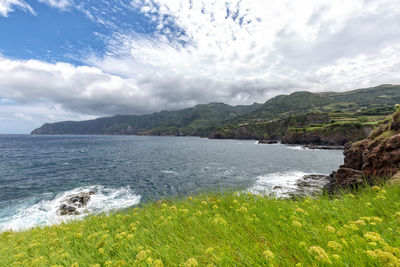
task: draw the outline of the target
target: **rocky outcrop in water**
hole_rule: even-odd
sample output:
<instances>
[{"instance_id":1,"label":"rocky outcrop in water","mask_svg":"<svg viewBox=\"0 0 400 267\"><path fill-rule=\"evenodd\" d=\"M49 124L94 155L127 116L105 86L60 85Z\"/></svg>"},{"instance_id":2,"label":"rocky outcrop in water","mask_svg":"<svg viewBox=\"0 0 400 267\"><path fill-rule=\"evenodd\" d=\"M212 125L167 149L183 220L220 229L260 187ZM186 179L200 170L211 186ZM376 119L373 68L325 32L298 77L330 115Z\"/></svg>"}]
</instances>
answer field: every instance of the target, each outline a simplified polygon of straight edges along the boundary
<instances>
[{"instance_id":1,"label":"rocky outcrop in water","mask_svg":"<svg viewBox=\"0 0 400 267\"><path fill-rule=\"evenodd\" d=\"M80 214L79 209L86 206L90 200L91 196L92 195L96 193L94 191L90 191L88 192L82 192L78 194L72 195L67 197L60 206L58 211L60 215L78 215Z\"/></svg>"},{"instance_id":2,"label":"rocky outcrop in water","mask_svg":"<svg viewBox=\"0 0 400 267\"><path fill-rule=\"evenodd\" d=\"M274 187L272 191L274 196L282 197L287 198L287 197L295 199L298 198L302 198L308 196L312 196L320 194L325 184L327 184L329 180L329 177L325 175L304 175L303 177L294 182L294 184L286 185L279 185Z\"/></svg>"},{"instance_id":3,"label":"rocky outcrop in water","mask_svg":"<svg viewBox=\"0 0 400 267\"><path fill-rule=\"evenodd\" d=\"M400 110L394 114L391 122L378 128L369 135L369 137L359 142L347 146L344 152L345 157L343 165L337 171L332 173L330 177L330 181L325 188L327 191L332 192L339 188L352 188L360 186L365 182L371 184L375 183L383 179L389 179L395 174L400 171Z\"/></svg>"},{"instance_id":4,"label":"rocky outcrop in water","mask_svg":"<svg viewBox=\"0 0 400 267\"><path fill-rule=\"evenodd\" d=\"M259 139L258 144L276 144L280 141L274 140L268 140L262 139L264 140L260 140Z\"/></svg>"},{"instance_id":5,"label":"rocky outcrop in water","mask_svg":"<svg viewBox=\"0 0 400 267\"><path fill-rule=\"evenodd\" d=\"M342 146L336 145L319 145L310 144L302 146L309 149L314 149L331 150L342 150L346 147Z\"/></svg>"}]
</instances>

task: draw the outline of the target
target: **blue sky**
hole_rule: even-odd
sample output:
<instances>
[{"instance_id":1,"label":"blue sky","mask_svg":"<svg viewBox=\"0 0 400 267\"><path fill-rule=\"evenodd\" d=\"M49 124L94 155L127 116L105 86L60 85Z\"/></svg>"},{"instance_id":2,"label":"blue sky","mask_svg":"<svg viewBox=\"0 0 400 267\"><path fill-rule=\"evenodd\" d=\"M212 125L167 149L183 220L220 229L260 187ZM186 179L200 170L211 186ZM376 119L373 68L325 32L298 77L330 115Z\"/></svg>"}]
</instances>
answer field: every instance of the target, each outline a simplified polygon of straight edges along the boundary
<instances>
[{"instance_id":1,"label":"blue sky","mask_svg":"<svg viewBox=\"0 0 400 267\"><path fill-rule=\"evenodd\" d=\"M0 133L27 133L44 123L65 120L81 120L118 114L144 114L164 109L171 110L216 101L232 104L246 104L265 101L274 96L300 90L317 91L342 91L388 83L400 83L400 8L396 0L323 0L319 1L209 0L132 0L127 1L119 0L0 0Z\"/></svg>"}]
</instances>

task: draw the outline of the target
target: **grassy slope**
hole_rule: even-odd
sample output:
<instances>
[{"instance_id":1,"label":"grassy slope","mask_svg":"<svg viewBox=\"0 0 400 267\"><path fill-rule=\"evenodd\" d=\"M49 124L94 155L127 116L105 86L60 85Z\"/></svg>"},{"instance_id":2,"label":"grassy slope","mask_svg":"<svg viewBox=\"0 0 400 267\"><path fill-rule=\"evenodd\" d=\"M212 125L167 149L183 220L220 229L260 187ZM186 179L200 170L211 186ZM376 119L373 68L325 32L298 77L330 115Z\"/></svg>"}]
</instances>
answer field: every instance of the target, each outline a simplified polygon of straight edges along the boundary
<instances>
[{"instance_id":1,"label":"grassy slope","mask_svg":"<svg viewBox=\"0 0 400 267\"><path fill-rule=\"evenodd\" d=\"M400 102L400 85L382 85L376 87L356 90L342 93L335 93L331 92L325 93L296 92L289 95L281 95L273 98L262 104L231 106L221 103L212 103L174 111L163 111L145 115L122 115L81 122L65 122L46 124L33 133L72 134L139 134L162 135L192 135L207 136L211 134L220 126L225 130L229 128L236 128L243 123L264 123L274 120L286 118L292 115L313 112L323 113L346 112L357 112L361 110L382 107L391 107L395 104Z\"/></svg>"},{"instance_id":2,"label":"grassy slope","mask_svg":"<svg viewBox=\"0 0 400 267\"><path fill-rule=\"evenodd\" d=\"M287 200L279 200L250 195L225 194L221 195L208 195L184 199L179 199L161 204L150 204L118 214L89 217L85 220L51 227L38 228L23 232L6 232L0 235L0 266L48 266L53 264L63 266L178 266L205 266L209 264L224 266L312 266L324 265L347 266L400 266L400 186L386 187L382 188L365 188L355 196L346 193L336 199L331 199L322 196L318 199Z\"/></svg>"}]
</instances>

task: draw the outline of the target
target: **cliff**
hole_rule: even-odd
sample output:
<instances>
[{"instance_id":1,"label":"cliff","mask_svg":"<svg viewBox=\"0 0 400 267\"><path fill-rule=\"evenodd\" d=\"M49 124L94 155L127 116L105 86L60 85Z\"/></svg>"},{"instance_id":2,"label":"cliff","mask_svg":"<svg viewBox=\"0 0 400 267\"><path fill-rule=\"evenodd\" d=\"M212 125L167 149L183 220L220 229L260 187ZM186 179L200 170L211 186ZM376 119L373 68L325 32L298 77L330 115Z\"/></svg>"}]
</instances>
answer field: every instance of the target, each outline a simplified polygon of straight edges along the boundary
<instances>
[{"instance_id":1,"label":"cliff","mask_svg":"<svg viewBox=\"0 0 400 267\"><path fill-rule=\"evenodd\" d=\"M353 122L363 116L369 124L378 116L382 115L396 103L400 103L400 85L386 85L355 90L347 92L312 93L308 92L296 92L289 95L281 95L270 99L263 104L259 104L232 106L222 103L211 103L173 111L163 111L145 115L118 115L111 117L105 117L87 121L71 121L52 123L47 123L32 132L32 134L98 134L121 135L176 135L213 136L217 138L262 139L277 137L281 138L286 135L289 127L306 127L307 134L311 130L318 135L325 136L333 140L328 134L345 122ZM331 124L330 120L326 121L327 116L336 122L331 129L325 128L328 132L315 132L320 125L316 125L310 129L309 124ZM296 116L306 114L322 114L322 121L318 119L318 115L312 115L311 120L307 122L300 118L299 124L293 120ZM343 140L355 140L344 136ZM353 131L350 137L355 136Z\"/></svg>"},{"instance_id":2,"label":"cliff","mask_svg":"<svg viewBox=\"0 0 400 267\"><path fill-rule=\"evenodd\" d=\"M344 163L337 171L332 173L330 177L330 183L325 187L327 191L332 192L339 188L352 188L357 187L366 182L370 184L374 184L384 179L389 179L398 172L400 171L400 110L398 110L389 122L379 127L370 134L367 138L346 147L344 154L345 156Z\"/></svg>"}]
</instances>

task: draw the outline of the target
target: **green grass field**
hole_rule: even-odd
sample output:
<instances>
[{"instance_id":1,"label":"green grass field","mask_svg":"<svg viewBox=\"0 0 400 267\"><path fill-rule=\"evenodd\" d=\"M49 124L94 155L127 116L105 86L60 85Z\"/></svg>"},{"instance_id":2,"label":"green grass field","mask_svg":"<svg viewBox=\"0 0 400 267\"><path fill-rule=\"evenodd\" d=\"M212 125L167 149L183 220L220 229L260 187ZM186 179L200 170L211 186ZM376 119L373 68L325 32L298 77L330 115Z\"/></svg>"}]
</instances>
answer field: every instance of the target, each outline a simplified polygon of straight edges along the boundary
<instances>
[{"instance_id":1,"label":"green grass field","mask_svg":"<svg viewBox=\"0 0 400 267\"><path fill-rule=\"evenodd\" d=\"M110 215L91 216L82 221L76 221L51 227L37 228L21 232L5 232L0 235L0 266L7 266L400 266L400 186L369 187L353 194L344 193L334 199L324 196L314 199L309 198L296 200L282 199L281 200L248 194L227 193L223 194L210 194L146 204L141 207Z\"/></svg>"}]
</instances>

